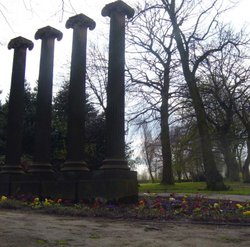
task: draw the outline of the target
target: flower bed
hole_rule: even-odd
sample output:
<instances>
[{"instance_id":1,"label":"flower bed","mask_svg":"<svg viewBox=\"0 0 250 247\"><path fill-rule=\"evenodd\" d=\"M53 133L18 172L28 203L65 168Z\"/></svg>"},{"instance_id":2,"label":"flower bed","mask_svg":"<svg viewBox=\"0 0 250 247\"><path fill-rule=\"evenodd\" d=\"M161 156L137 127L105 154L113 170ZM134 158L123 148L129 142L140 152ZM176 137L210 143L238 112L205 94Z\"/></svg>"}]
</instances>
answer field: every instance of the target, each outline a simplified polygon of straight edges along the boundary
<instances>
[{"instance_id":1,"label":"flower bed","mask_svg":"<svg viewBox=\"0 0 250 247\"><path fill-rule=\"evenodd\" d=\"M161 197L150 194L148 194L139 198L138 202L134 204L125 204L108 202L100 198L96 198L94 201L86 203L87 202L73 203L59 198L55 200L45 198L43 200L37 197L28 196L24 196L17 198L8 198L5 196L0 196L0 208L26 209L30 210L31 209L42 212L64 215L79 216L104 217L126 219L159 220L182 220L210 222L218 224L227 224L231 223L244 224L250 224L250 202L240 202L225 200L208 199L202 196L181 196L173 194L167 197Z\"/></svg>"}]
</instances>

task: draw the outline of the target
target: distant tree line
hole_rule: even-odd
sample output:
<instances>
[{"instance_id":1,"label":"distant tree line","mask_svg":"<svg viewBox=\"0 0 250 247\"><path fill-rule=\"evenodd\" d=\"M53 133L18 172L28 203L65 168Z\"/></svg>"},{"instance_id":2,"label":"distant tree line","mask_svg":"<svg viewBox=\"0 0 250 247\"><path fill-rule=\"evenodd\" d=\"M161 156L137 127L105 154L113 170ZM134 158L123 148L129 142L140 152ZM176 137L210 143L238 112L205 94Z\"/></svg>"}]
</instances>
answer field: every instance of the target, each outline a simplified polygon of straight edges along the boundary
<instances>
[{"instance_id":1,"label":"distant tree line","mask_svg":"<svg viewBox=\"0 0 250 247\"><path fill-rule=\"evenodd\" d=\"M66 142L67 120L68 87L70 83L64 82L54 98L52 109L52 113L51 148L51 161L55 168L58 169L60 164L65 161L66 155ZM103 113L99 113L93 106L92 104L87 101L86 106L86 141L85 150L87 163L90 165L90 169L95 169L100 166L105 156L105 118ZM32 162L32 158L34 151L34 132L36 113L36 90L32 90L26 82L25 89L25 102L23 130L23 162L28 163ZM8 99L1 107L0 124L1 122L0 131L0 153L2 162L4 162L4 158L6 145L6 132L8 108Z\"/></svg>"}]
</instances>

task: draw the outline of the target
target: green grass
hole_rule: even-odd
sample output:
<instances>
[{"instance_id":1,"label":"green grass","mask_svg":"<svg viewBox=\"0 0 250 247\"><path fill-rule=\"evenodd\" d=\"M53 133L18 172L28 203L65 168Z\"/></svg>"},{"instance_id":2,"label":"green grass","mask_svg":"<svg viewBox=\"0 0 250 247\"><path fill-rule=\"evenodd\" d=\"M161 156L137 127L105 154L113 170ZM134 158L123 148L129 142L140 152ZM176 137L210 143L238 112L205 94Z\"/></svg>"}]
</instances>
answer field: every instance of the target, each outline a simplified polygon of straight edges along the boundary
<instances>
[{"instance_id":1,"label":"green grass","mask_svg":"<svg viewBox=\"0 0 250 247\"><path fill-rule=\"evenodd\" d=\"M237 243L235 244L240 243L244 241L244 239L238 238L234 238L227 236L223 236L219 239L223 241L223 242L232 243Z\"/></svg>"},{"instance_id":2,"label":"green grass","mask_svg":"<svg viewBox=\"0 0 250 247\"><path fill-rule=\"evenodd\" d=\"M47 240L41 239L37 239L36 242L38 245L45 245L49 242Z\"/></svg>"},{"instance_id":3,"label":"green grass","mask_svg":"<svg viewBox=\"0 0 250 247\"><path fill-rule=\"evenodd\" d=\"M206 190L206 183L204 182L184 182L180 183L175 183L175 185L163 185L159 183L140 183L139 190L139 192L143 193L147 192L152 193L162 193L166 192L175 193L204 193L208 194L210 193L225 194L250 195L250 184L241 183L237 182L225 182L225 184L231 188L227 191L210 191Z\"/></svg>"}]
</instances>

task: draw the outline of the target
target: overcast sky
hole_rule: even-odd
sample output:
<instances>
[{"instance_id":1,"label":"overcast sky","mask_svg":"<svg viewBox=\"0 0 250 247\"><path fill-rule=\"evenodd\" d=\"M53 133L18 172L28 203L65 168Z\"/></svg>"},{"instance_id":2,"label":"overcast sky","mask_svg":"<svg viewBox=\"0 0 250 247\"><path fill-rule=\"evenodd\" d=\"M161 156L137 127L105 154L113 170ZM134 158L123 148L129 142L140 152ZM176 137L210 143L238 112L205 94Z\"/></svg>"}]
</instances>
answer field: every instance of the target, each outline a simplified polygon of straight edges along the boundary
<instances>
[{"instance_id":1,"label":"overcast sky","mask_svg":"<svg viewBox=\"0 0 250 247\"><path fill-rule=\"evenodd\" d=\"M109 18L101 17L101 10L107 3L114 2L110 0L64 0L65 6L62 12L62 0L0 0L0 84L0 90L2 90L2 94L0 97L3 103L3 100L9 92L11 77L13 57L13 50L8 50L7 46L10 40L18 36L22 36L33 41L34 43L34 47L32 51L27 51L26 76L27 81L33 85L34 85L38 77L40 56L41 42L40 40L34 40L34 35L37 30L38 29L49 25L60 30L63 34L63 40L55 42L54 80L55 92L63 75L70 74L66 65L69 64L71 55L72 35L72 29L66 29L65 24L69 17L82 13L96 21L96 28L92 31L88 31L88 40L95 41L100 41L100 37L99 33L103 33L108 35L109 30L109 26L104 24L108 22ZM128 0L127 3L131 5L135 0Z\"/></svg>"},{"instance_id":2,"label":"overcast sky","mask_svg":"<svg viewBox=\"0 0 250 247\"><path fill-rule=\"evenodd\" d=\"M40 51L41 45L40 40L34 40L34 34L38 29L49 25L58 29L63 32L64 37L60 42L56 41L55 48L55 56L54 79L55 91L59 83L62 75L67 75L69 72L65 65L69 63L71 55L72 31L65 28L65 23L68 18L76 14L83 13L96 21L97 25L96 29L92 31L88 31L88 36L91 41L100 41L101 37L100 32L108 34L108 26L103 24L110 20L101 16L101 9L108 3L113 2L113 0L64 0L65 4L63 13L61 9L62 0L0 0L0 75L0 88L3 92L0 98L3 100L9 92L11 78L13 51L7 49L8 42L13 38L20 36L30 39L34 42L34 49L31 51L27 51L26 78L33 86L38 77L39 69ZM234 22L235 26L240 27L250 21L249 15L250 7L250 0L240 0L238 7L227 15L229 21ZM136 0L126 0L126 3L132 6Z\"/></svg>"}]
</instances>

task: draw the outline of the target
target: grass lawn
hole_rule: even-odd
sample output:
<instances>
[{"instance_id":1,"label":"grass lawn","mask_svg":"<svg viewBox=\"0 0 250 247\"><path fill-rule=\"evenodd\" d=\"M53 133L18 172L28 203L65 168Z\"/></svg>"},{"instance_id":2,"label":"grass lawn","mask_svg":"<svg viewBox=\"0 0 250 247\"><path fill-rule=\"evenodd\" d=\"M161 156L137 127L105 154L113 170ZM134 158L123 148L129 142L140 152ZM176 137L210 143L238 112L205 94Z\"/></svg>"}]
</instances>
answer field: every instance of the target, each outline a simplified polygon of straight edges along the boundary
<instances>
[{"instance_id":1,"label":"grass lawn","mask_svg":"<svg viewBox=\"0 0 250 247\"><path fill-rule=\"evenodd\" d=\"M202 193L211 194L215 193L220 194L229 194L246 195L250 195L250 184L237 182L225 182L225 184L231 188L227 191L209 191L205 189L206 187L206 183L204 182L184 182L180 183L175 183L175 185L163 185L159 183L140 183L139 186L139 192L144 193L146 192L151 193L161 193L165 192L176 193Z\"/></svg>"}]
</instances>

